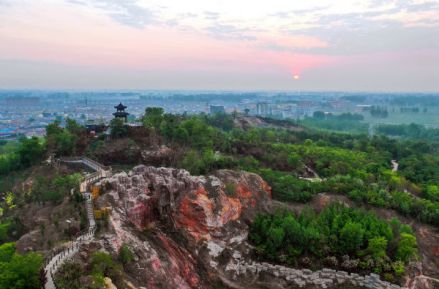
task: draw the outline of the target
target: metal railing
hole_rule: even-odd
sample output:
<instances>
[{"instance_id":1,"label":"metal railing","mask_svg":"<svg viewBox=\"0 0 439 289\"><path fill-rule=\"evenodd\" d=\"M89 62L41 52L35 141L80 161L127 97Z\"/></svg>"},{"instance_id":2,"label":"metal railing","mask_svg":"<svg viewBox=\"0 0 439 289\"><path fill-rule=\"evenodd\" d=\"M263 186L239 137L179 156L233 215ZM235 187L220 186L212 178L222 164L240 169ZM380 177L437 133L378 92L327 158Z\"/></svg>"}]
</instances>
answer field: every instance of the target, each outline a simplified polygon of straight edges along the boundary
<instances>
[{"instance_id":1,"label":"metal railing","mask_svg":"<svg viewBox=\"0 0 439 289\"><path fill-rule=\"evenodd\" d=\"M105 166L96 161L89 158L85 156L82 156L78 157L64 157L57 159L61 162L72 163L82 163L86 165L94 170L99 171L97 170L111 171L111 166Z\"/></svg>"}]
</instances>

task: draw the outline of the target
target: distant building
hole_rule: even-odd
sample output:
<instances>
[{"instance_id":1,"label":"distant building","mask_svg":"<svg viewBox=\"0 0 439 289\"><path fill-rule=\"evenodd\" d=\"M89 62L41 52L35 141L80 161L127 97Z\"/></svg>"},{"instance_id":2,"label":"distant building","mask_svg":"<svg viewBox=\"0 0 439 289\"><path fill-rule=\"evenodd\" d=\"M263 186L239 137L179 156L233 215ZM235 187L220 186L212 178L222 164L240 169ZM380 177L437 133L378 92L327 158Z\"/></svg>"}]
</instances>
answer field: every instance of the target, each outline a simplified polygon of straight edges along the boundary
<instances>
[{"instance_id":1,"label":"distant building","mask_svg":"<svg viewBox=\"0 0 439 289\"><path fill-rule=\"evenodd\" d=\"M108 127L106 125L100 124L86 124L87 131L90 133L94 132L93 133L93 134L100 133L104 132Z\"/></svg>"},{"instance_id":2,"label":"distant building","mask_svg":"<svg viewBox=\"0 0 439 289\"><path fill-rule=\"evenodd\" d=\"M5 100L5 104L9 106L34 106L39 104L40 102L40 98L38 97L18 97L12 96L14 97L7 97Z\"/></svg>"},{"instance_id":3,"label":"distant building","mask_svg":"<svg viewBox=\"0 0 439 289\"><path fill-rule=\"evenodd\" d=\"M119 105L113 107L117 110L115 113L112 114L116 117L114 118L121 118L125 121L123 122L127 122L127 118L129 114L130 113L125 112L125 110L127 107L128 106L124 106L120 101Z\"/></svg>"},{"instance_id":4,"label":"distant building","mask_svg":"<svg viewBox=\"0 0 439 289\"><path fill-rule=\"evenodd\" d=\"M329 101L329 104L332 108L337 109L341 109L346 107L347 106L347 102L342 100L332 100L334 101Z\"/></svg>"},{"instance_id":5,"label":"distant building","mask_svg":"<svg viewBox=\"0 0 439 289\"><path fill-rule=\"evenodd\" d=\"M366 111L370 111L372 107L372 105L366 104L359 104L357 105L356 106L356 110L362 112Z\"/></svg>"},{"instance_id":6,"label":"distant building","mask_svg":"<svg viewBox=\"0 0 439 289\"><path fill-rule=\"evenodd\" d=\"M225 110L224 106L220 105L210 105L210 114L225 114Z\"/></svg>"},{"instance_id":7,"label":"distant building","mask_svg":"<svg viewBox=\"0 0 439 289\"><path fill-rule=\"evenodd\" d=\"M17 132L15 129L11 128L4 128L0 129L0 139L9 139L16 136Z\"/></svg>"},{"instance_id":8,"label":"distant building","mask_svg":"<svg viewBox=\"0 0 439 289\"><path fill-rule=\"evenodd\" d=\"M266 102L258 102L256 105L256 114L259 115L267 115L271 114L271 112L269 104Z\"/></svg>"}]
</instances>

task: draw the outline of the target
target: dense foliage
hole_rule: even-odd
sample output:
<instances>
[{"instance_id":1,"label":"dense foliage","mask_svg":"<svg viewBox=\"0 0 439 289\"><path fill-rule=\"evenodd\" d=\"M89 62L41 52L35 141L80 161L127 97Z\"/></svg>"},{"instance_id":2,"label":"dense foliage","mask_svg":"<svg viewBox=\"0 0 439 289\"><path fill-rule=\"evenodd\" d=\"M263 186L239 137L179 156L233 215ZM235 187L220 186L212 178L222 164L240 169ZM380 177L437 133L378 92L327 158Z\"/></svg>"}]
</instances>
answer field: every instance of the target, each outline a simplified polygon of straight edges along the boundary
<instances>
[{"instance_id":1,"label":"dense foliage","mask_svg":"<svg viewBox=\"0 0 439 289\"><path fill-rule=\"evenodd\" d=\"M111 136L114 138L118 138L125 137L127 134L127 128L124 123L124 120L120 118L115 118L111 120L110 124Z\"/></svg>"},{"instance_id":2,"label":"dense foliage","mask_svg":"<svg viewBox=\"0 0 439 289\"><path fill-rule=\"evenodd\" d=\"M104 282L104 277L110 277L112 281L120 288L122 286L121 281L122 267L107 253L99 251L93 253L90 258L90 263L87 267L75 262L68 262L62 265L55 275L55 282L59 288L70 289L82 288L87 289L99 289L105 287Z\"/></svg>"},{"instance_id":3,"label":"dense foliage","mask_svg":"<svg viewBox=\"0 0 439 289\"><path fill-rule=\"evenodd\" d=\"M434 141L439 141L439 129L426 128L425 126L413 123L409 124L400 124L396 125L386 124L382 124L376 127L377 132L385 135L398 137L412 139L424 139Z\"/></svg>"},{"instance_id":4,"label":"dense foliage","mask_svg":"<svg viewBox=\"0 0 439 289\"><path fill-rule=\"evenodd\" d=\"M23 138L8 152L0 154L0 175L4 175L20 169L26 168L37 163L41 161L44 155L45 149L44 145L41 140L36 137L30 138Z\"/></svg>"},{"instance_id":5,"label":"dense foliage","mask_svg":"<svg viewBox=\"0 0 439 289\"><path fill-rule=\"evenodd\" d=\"M0 246L0 288L17 289L37 289L41 288L40 275L40 270L43 260L42 256L36 253L29 253L22 255L15 252L15 243L5 243Z\"/></svg>"},{"instance_id":6,"label":"dense foliage","mask_svg":"<svg viewBox=\"0 0 439 289\"><path fill-rule=\"evenodd\" d=\"M331 113L325 113L321 111L315 111L312 117L306 117L299 122L304 126L317 129L321 129L333 131L353 132L358 133L367 133L368 129L368 124L361 121L364 119L363 115L359 114L344 113L339 115L335 115Z\"/></svg>"},{"instance_id":7,"label":"dense foliage","mask_svg":"<svg viewBox=\"0 0 439 289\"><path fill-rule=\"evenodd\" d=\"M56 176L53 178L49 179L43 176L38 176L32 188L31 194L28 197L29 200L44 202L49 201L57 203L61 202L66 196L70 195L72 188L77 188L82 177L80 173L77 173L64 176Z\"/></svg>"},{"instance_id":8,"label":"dense foliage","mask_svg":"<svg viewBox=\"0 0 439 289\"><path fill-rule=\"evenodd\" d=\"M249 238L257 247L257 251L260 256L268 259L295 265L300 261L299 257L303 256L312 259L314 265L324 258L324 265L339 267L353 271L367 271L372 270L377 273L393 273L400 276L401 263L405 264L417 256L417 246L416 239L409 227L401 224L395 219L388 223L365 211L346 207L340 204L331 204L318 214L308 209L298 215L288 212L279 212L273 215L258 215L251 226Z\"/></svg>"},{"instance_id":9,"label":"dense foliage","mask_svg":"<svg viewBox=\"0 0 439 289\"><path fill-rule=\"evenodd\" d=\"M238 129L233 126L233 115L218 114L211 116L181 116L166 114L160 109L148 108L143 121L145 125L163 135L168 143L186 148L185 153L177 165L187 169L194 174L204 174L216 169L225 168L240 168L261 174L268 182L272 188L274 198L284 201L308 202L318 193L336 193L346 195L359 204L369 204L380 207L395 209L404 215L411 216L423 222L439 225L439 208L437 188L439 181L439 170L438 147L431 143L423 141L400 141L382 136L369 137L365 135L356 135L298 129L296 123L291 121L263 120L271 124L275 124L278 128L260 128ZM348 114L337 116L316 112L313 119L333 119L339 121L359 122L362 118L358 115ZM397 159L399 163L399 171L393 173L390 169L392 159Z\"/></svg>"}]
</instances>

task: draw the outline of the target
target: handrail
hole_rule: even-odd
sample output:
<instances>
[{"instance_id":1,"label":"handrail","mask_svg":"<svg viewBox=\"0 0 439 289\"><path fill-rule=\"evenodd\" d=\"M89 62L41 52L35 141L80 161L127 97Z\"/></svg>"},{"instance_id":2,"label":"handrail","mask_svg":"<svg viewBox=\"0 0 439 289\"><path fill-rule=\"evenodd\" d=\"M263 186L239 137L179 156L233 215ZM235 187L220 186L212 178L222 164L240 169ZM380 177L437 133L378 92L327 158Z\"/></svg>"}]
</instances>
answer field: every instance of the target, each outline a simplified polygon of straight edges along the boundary
<instances>
[{"instance_id":1,"label":"handrail","mask_svg":"<svg viewBox=\"0 0 439 289\"><path fill-rule=\"evenodd\" d=\"M86 157L82 156L83 157L69 157L57 159L61 162L80 162L92 168L95 172L85 177L83 181L79 185L80 191L85 197L87 216L89 223L89 227L86 232L77 237L75 241L71 242L68 247L63 249L57 248L49 255L50 259L46 258L44 263L44 267L46 279L44 286L45 289L58 289L59 287L55 282L54 275L63 262L71 258L74 254L78 252L80 247L83 243L93 239L94 234L96 230L96 226L93 209L93 202L90 193L87 193L87 186L101 178L107 177L111 174L112 170L110 166L104 166L97 162Z\"/></svg>"},{"instance_id":2,"label":"handrail","mask_svg":"<svg viewBox=\"0 0 439 289\"><path fill-rule=\"evenodd\" d=\"M59 158L59 161L64 162L81 162L85 164L91 168L95 170L98 170L95 168L98 168L106 171L111 170L111 167L109 166L105 166L96 161L89 158L85 156L80 156L82 157L63 157Z\"/></svg>"}]
</instances>

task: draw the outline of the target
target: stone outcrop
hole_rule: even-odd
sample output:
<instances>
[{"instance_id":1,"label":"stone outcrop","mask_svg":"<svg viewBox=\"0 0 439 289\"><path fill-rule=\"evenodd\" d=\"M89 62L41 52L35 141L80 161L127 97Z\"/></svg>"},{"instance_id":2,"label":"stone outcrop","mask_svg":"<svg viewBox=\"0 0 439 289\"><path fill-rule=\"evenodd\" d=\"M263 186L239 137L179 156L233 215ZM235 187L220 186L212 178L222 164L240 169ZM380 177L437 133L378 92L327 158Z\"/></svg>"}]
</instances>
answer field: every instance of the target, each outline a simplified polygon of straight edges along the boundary
<instances>
[{"instance_id":1,"label":"stone outcrop","mask_svg":"<svg viewBox=\"0 0 439 289\"><path fill-rule=\"evenodd\" d=\"M148 288L211 288L212 273L210 266L216 267L216 261L211 260L210 254L221 254L229 243L238 243L245 240L247 227L244 223L251 220L258 211L265 210L271 197L270 188L260 176L251 173L222 170L211 176L192 176L185 170L142 166L135 167L130 173L118 173L99 184L107 191L97 201L99 207L112 207L109 221L112 231L101 238L101 242L107 251L117 253L122 244L128 245L136 255L136 261L130 270L140 286Z\"/></svg>"},{"instance_id":2,"label":"stone outcrop","mask_svg":"<svg viewBox=\"0 0 439 289\"><path fill-rule=\"evenodd\" d=\"M154 147L150 149L146 149L141 151L141 155L143 163L144 163L156 166L165 163L170 163L175 153L172 149L164 145L158 147Z\"/></svg>"},{"instance_id":3,"label":"stone outcrop","mask_svg":"<svg viewBox=\"0 0 439 289\"><path fill-rule=\"evenodd\" d=\"M178 169L147 167L142 165L136 167L129 174L121 173L113 176L108 182L110 189L108 193L109 199L113 206L123 211L130 222L141 230L158 221L168 222L176 229L188 234L196 241L209 240L229 222L237 220L242 217L246 219L252 218L261 207L267 204L266 200L270 199L270 188L258 175L244 172L238 172L223 170L214 175L206 177L202 176L191 176L188 171Z\"/></svg>"},{"instance_id":4,"label":"stone outcrop","mask_svg":"<svg viewBox=\"0 0 439 289\"><path fill-rule=\"evenodd\" d=\"M313 272L308 269L296 269L253 261L253 247L247 243L248 225L258 213L272 210L271 189L260 176L252 173L221 170L210 176L191 176L187 171L178 169L149 167L143 165L135 167L130 173L119 173L99 184L107 190L98 200L99 207L112 207L109 221L112 231L101 238L100 243L106 250L116 254L123 243L129 246L136 256L136 260L128 269L132 278L136 280L138 288L214 288L214 284L219 281L231 288L327 288L337 286L347 288L400 289L401 287L381 280L375 273L366 276L328 269Z\"/></svg>"}]
</instances>

